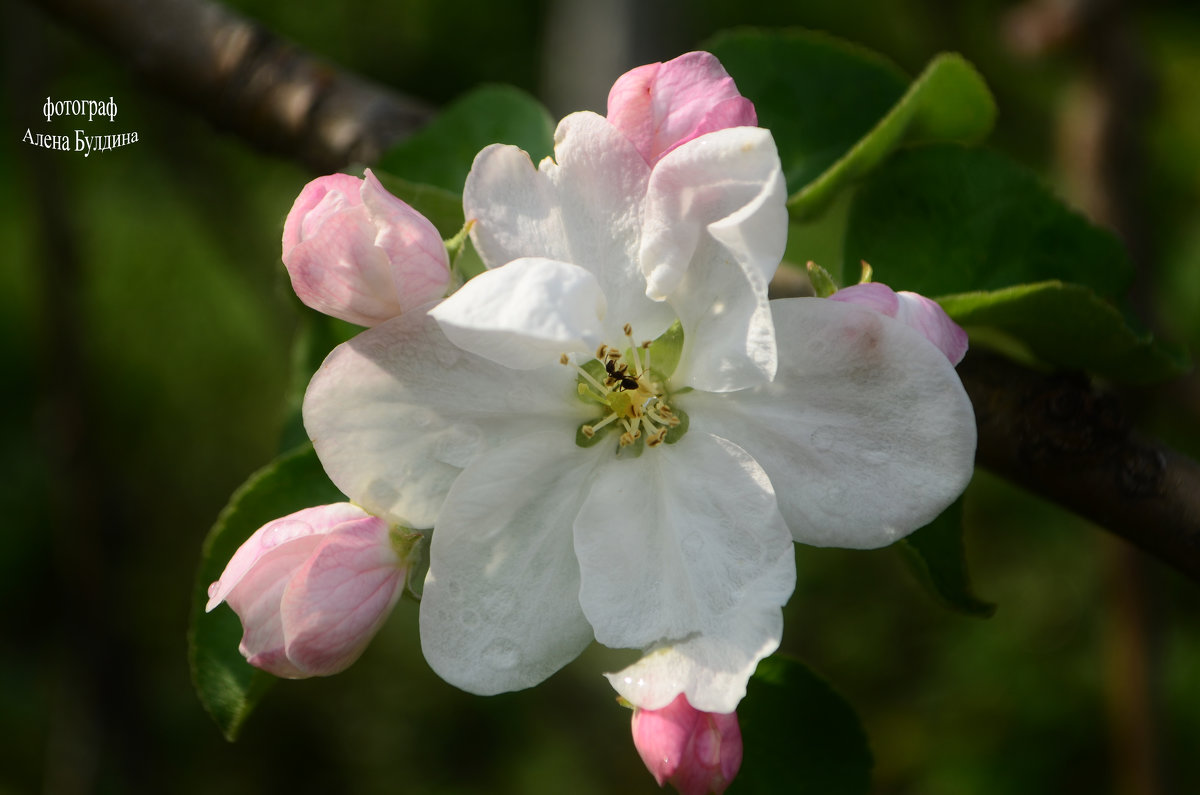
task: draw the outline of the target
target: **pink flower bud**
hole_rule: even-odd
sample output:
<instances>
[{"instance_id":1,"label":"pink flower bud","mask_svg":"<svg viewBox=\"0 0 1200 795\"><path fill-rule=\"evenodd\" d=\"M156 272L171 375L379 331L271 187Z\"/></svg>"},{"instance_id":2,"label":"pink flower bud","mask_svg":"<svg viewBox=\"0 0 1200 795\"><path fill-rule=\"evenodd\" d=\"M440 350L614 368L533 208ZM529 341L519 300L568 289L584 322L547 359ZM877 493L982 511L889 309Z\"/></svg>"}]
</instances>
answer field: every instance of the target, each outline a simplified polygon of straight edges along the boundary
<instances>
[{"instance_id":1,"label":"pink flower bud","mask_svg":"<svg viewBox=\"0 0 1200 795\"><path fill-rule=\"evenodd\" d=\"M443 296L450 281L448 257L439 234L431 222L404 202L387 192L368 169L363 180L343 173L325 176L308 183L298 196L285 222L282 241L282 257L297 295L308 307L358 325L372 326Z\"/></svg>"},{"instance_id":2,"label":"pink flower bud","mask_svg":"<svg viewBox=\"0 0 1200 795\"><path fill-rule=\"evenodd\" d=\"M607 108L609 122L631 140L648 164L652 166L671 150L703 134L731 127L758 125L754 104L739 94L736 85L715 56L706 52L690 52L665 63L655 63L635 68L617 79L609 94Z\"/></svg>"},{"instance_id":3,"label":"pink flower bud","mask_svg":"<svg viewBox=\"0 0 1200 795\"><path fill-rule=\"evenodd\" d=\"M963 358L968 347L968 337L965 331L953 321L935 301L913 292L902 291L898 293L881 283L863 283L838 290L829 299L850 303L859 304L896 319L920 332L931 342L938 347L953 365L957 365Z\"/></svg>"},{"instance_id":4,"label":"pink flower bud","mask_svg":"<svg viewBox=\"0 0 1200 795\"><path fill-rule=\"evenodd\" d=\"M683 795L703 795L710 792L722 794L739 771L743 753L742 739L736 713L725 714L701 712L691 706L684 695L680 694L666 707L656 710L635 709L632 721L633 741L642 759L661 787L668 781Z\"/></svg>"},{"instance_id":5,"label":"pink flower bud","mask_svg":"<svg viewBox=\"0 0 1200 795\"><path fill-rule=\"evenodd\" d=\"M412 545L411 539L395 538L386 522L347 502L305 509L262 526L236 551L218 581L209 586L208 612L225 600L238 615L245 630L239 649L251 664L285 679L336 674L354 662L385 620L403 589L408 562L405 548Z\"/></svg>"}]
</instances>

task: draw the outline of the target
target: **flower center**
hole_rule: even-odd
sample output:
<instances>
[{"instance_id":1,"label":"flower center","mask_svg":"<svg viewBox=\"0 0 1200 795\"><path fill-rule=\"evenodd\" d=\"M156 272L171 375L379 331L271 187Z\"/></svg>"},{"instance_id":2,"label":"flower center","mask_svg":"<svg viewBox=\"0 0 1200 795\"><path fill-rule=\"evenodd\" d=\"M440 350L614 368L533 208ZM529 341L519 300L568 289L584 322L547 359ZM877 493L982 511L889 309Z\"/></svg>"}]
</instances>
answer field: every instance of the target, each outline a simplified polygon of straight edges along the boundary
<instances>
[{"instance_id":1,"label":"flower center","mask_svg":"<svg viewBox=\"0 0 1200 795\"><path fill-rule=\"evenodd\" d=\"M674 442L687 430L686 416L669 406L665 375L653 366L653 353L657 343L649 341L635 342L630 324L625 324L624 331L629 348L623 349L603 344L596 350L595 357L582 366L573 365L567 353L559 359L562 364L575 367L579 375L577 389L581 400L601 406L604 412L601 417L579 426L576 442L582 446L591 446L612 429L619 431L618 450L643 443L650 448Z\"/></svg>"}]
</instances>

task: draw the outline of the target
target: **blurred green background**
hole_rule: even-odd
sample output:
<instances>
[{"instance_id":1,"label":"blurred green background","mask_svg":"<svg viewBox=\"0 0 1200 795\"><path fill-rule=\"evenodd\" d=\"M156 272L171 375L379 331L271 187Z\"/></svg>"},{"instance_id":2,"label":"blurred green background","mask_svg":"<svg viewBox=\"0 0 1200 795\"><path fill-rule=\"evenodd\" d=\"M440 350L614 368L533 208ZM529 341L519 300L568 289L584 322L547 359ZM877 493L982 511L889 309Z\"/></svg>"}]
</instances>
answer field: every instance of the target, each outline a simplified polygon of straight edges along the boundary
<instances>
[{"instance_id":1,"label":"blurred green background","mask_svg":"<svg viewBox=\"0 0 1200 795\"><path fill-rule=\"evenodd\" d=\"M0 396L0 487L5 515L0 574L0 794L101 792L592 793L657 791L628 740L628 717L599 673L614 658L595 648L536 690L487 699L469 696L439 681L423 663L416 639L416 606L405 601L361 661L338 678L279 684L233 746L222 740L191 692L184 648L190 589L202 539L234 487L276 453L285 417L291 340L303 308L292 297L278 255L283 216L310 174L213 129L190 109L153 92L88 38L20 2L4 7L4 133L0 147L0 352L7 374ZM799 583L788 610L784 645L830 679L859 710L876 754L875 790L883 794L1189 792L1200 788L1200 588L1073 517L981 473L967 494L968 552L979 595L1000 605L992 620L967 619L941 609L914 583L894 551L798 550ZM996 94L1001 116L991 144L1039 170L1064 196L1088 204L1071 159L1097 77L1094 31L1022 55L1039 32L1053 41L1056 2L946 4L937 0L670 2L450 2L411 0L308 3L238 0L229 4L312 51L437 106L482 82L509 82L540 96L556 115L587 106L601 111L606 87L627 67L680 55L720 29L745 24L818 28L876 49L914 75L937 51L958 50L978 66ZM1200 8L1183 0L1131 5L1122 22L1129 72L1145 76L1128 116L1142 161L1130 160L1129 203L1137 209L1142 311L1169 336L1200 350ZM138 131L139 143L88 157L22 144L24 130L69 132L76 124L39 115L44 100L111 97L121 110L114 131ZM1124 395L1144 426L1194 456L1200 453L1195 379Z\"/></svg>"}]
</instances>

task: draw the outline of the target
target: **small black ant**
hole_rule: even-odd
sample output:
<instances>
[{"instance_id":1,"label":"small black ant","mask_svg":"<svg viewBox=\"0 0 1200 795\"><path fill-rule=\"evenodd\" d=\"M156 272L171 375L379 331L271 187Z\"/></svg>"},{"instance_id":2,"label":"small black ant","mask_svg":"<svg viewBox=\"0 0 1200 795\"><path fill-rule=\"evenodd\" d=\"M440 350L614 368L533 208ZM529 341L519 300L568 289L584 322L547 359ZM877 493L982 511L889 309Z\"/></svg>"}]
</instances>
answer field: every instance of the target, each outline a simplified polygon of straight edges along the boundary
<instances>
[{"instance_id":1,"label":"small black ant","mask_svg":"<svg viewBox=\"0 0 1200 795\"><path fill-rule=\"evenodd\" d=\"M628 364L615 365L614 360L608 359L605 363L605 368L608 375L606 382L607 385L617 385L620 390L627 391L636 390L639 386L638 381L628 373Z\"/></svg>"}]
</instances>

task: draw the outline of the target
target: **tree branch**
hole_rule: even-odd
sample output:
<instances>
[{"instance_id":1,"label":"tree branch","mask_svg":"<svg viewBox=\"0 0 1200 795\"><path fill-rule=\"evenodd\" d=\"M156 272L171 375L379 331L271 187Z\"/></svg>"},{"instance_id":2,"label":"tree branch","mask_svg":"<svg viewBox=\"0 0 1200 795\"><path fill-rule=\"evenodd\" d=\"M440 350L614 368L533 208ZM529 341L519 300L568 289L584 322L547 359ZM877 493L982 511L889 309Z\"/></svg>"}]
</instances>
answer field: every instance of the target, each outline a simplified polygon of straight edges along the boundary
<instances>
[{"instance_id":1,"label":"tree branch","mask_svg":"<svg viewBox=\"0 0 1200 795\"><path fill-rule=\"evenodd\" d=\"M975 408L979 432L978 463L1009 480L1071 510L1135 544L1195 580L1200 581L1200 467L1194 461L1135 433L1115 397L1096 392L1082 376L1038 373L991 353L973 351L957 368Z\"/></svg>"},{"instance_id":2,"label":"tree branch","mask_svg":"<svg viewBox=\"0 0 1200 795\"><path fill-rule=\"evenodd\" d=\"M329 66L209 0L29 0L109 47L144 77L184 99L217 124L272 152L293 158L320 172L329 172L353 163L371 164L391 144L415 132L432 116L431 111L413 100ZM1087 517L1200 581L1200 465L1134 433L1113 399L1097 393L1080 377L1040 374L994 355L974 351L958 368L980 422L977 462L1027 489Z\"/></svg>"},{"instance_id":3,"label":"tree branch","mask_svg":"<svg viewBox=\"0 0 1200 795\"><path fill-rule=\"evenodd\" d=\"M219 128L229 130L266 151L298 161L322 174L354 164L372 164L391 144L417 131L433 114L425 105L323 62L219 4L203 0L29 0L63 22L108 48L117 58L128 63L137 74L195 108Z\"/></svg>"}]
</instances>

